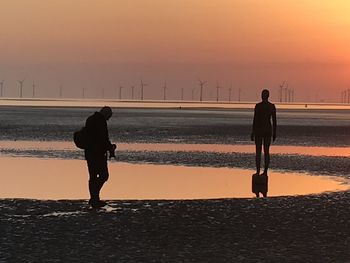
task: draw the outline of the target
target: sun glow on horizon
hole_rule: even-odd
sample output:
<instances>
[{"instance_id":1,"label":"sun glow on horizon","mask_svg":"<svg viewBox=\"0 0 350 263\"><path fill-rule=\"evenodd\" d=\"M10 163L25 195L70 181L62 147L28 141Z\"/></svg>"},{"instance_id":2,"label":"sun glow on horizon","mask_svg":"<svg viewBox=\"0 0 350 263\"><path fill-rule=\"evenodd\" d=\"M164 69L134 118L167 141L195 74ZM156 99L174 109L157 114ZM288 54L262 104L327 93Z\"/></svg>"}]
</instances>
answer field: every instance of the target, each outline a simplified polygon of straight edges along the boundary
<instances>
[{"instance_id":1,"label":"sun glow on horizon","mask_svg":"<svg viewBox=\"0 0 350 263\"><path fill-rule=\"evenodd\" d=\"M106 0L98 2L81 0L71 1L3 0L0 13L3 21L0 25L0 70L5 73L0 78L14 78L13 75L24 74L35 77L47 74L47 70L55 71L51 74L56 78L67 75L66 70L88 74L88 68L95 72L104 71L104 73L94 73L94 79L101 83L110 81L113 72L118 71L117 78L128 82L131 75L153 78L157 75L173 78L178 75L177 87L187 79L205 75L208 80L223 79L226 83L234 78L234 82L247 87L266 85L271 85L285 79L293 80L295 86L304 87L316 86L332 95L331 90L349 83L350 47L350 2L343 0L328 1L274 0L265 1L245 0L224 0L216 1L190 0L168 1L161 0L119 1ZM251 80L250 75L256 75L255 82ZM66 77L66 82L75 77Z\"/></svg>"}]
</instances>

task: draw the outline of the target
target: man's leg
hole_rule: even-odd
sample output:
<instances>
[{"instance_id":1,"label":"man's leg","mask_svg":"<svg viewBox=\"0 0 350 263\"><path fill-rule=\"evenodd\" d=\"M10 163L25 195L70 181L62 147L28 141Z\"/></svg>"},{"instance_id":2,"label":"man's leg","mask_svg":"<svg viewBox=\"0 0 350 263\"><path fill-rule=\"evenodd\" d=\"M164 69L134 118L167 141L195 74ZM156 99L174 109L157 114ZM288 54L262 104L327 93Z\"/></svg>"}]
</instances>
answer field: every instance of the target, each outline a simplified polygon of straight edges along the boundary
<instances>
[{"instance_id":1,"label":"man's leg","mask_svg":"<svg viewBox=\"0 0 350 263\"><path fill-rule=\"evenodd\" d=\"M106 181L108 180L109 176L107 161L107 156L101 156L101 158L99 160L98 169L99 167L98 174L97 189L98 199L100 202L100 196L99 198L100 191Z\"/></svg>"},{"instance_id":2,"label":"man's leg","mask_svg":"<svg viewBox=\"0 0 350 263\"><path fill-rule=\"evenodd\" d=\"M100 173L98 179L98 193L99 193L104 184L108 179L109 175L107 165L107 161Z\"/></svg>"},{"instance_id":3,"label":"man's leg","mask_svg":"<svg viewBox=\"0 0 350 263\"><path fill-rule=\"evenodd\" d=\"M92 159L88 159L90 160L87 160L89 176L89 187L90 199L89 203L91 204L99 200L99 193L98 188L99 182L97 169L96 164Z\"/></svg>"},{"instance_id":4,"label":"man's leg","mask_svg":"<svg viewBox=\"0 0 350 263\"><path fill-rule=\"evenodd\" d=\"M269 150L271 142L271 136L269 133L269 135L264 137L264 175L267 175L268 170L270 161L270 157Z\"/></svg>"},{"instance_id":5,"label":"man's leg","mask_svg":"<svg viewBox=\"0 0 350 263\"><path fill-rule=\"evenodd\" d=\"M256 174L259 175L260 173L261 154L262 148L262 137L258 136L255 136L256 155Z\"/></svg>"}]
</instances>

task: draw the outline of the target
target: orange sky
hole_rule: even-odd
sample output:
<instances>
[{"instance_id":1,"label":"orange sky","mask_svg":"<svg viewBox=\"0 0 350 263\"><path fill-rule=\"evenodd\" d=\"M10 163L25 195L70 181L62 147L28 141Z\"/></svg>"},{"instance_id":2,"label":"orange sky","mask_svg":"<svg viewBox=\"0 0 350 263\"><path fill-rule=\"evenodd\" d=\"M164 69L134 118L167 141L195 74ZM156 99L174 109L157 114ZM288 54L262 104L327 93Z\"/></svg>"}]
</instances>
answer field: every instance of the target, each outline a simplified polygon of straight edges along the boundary
<instances>
[{"instance_id":1,"label":"orange sky","mask_svg":"<svg viewBox=\"0 0 350 263\"><path fill-rule=\"evenodd\" d=\"M146 98L159 98L161 87L166 79L170 98L177 98L181 86L187 90L187 98L193 87L198 89L197 78L208 80L205 97L209 100L213 95L217 80L223 88L222 93L223 100L230 84L235 89L242 88L242 99L257 100L260 88L269 88L275 92L279 83L286 79L294 89L298 100L320 100L339 101L340 91L349 87L350 43L350 2L346 0L220 0L216 1L202 0L132 0L128 1L110 0L93 1L87 0L2 0L0 11L0 79L4 79L7 84L7 96L16 96L17 88L16 79L26 77L26 96L30 96L29 85L35 79L39 96L54 96L58 85L66 87L66 96L79 96L83 86L88 89L88 96L100 97L101 87L105 88L105 96L113 97L115 87L125 86L124 97L129 96L127 88L133 85L137 86L141 77L149 83Z\"/></svg>"}]
</instances>

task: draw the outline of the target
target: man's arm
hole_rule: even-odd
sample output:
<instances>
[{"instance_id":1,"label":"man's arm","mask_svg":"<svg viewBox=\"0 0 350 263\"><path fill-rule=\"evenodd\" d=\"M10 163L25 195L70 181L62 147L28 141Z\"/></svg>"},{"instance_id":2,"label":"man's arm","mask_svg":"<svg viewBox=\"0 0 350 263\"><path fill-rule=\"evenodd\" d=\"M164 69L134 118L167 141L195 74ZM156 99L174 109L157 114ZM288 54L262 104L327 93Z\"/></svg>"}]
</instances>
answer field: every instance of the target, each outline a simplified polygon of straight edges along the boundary
<instances>
[{"instance_id":1,"label":"man's arm","mask_svg":"<svg viewBox=\"0 0 350 263\"><path fill-rule=\"evenodd\" d=\"M109 138L109 134L107 125L106 123L105 130L105 143L107 150L109 153L109 159L114 158L116 158L115 153L116 148L117 148L116 144L112 144Z\"/></svg>"},{"instance_id":2,"label":"man's arm","mask_svg":"<svg viewBox=\"0 0 350 263\"><path fill-rule=\"evenodd\" d=\"M109 134L107 124L107 122L105 122L103 126L104 126L103 129L103 139L106 150L109 151L113 149L113 144L111 142L109 138Z\"/></svg>"},{"instance_id":3,"label":"man's arm","mask_svg":"<svg viewBox=\"0 0 350 263\"><path fill-rule=\"evenodd\" d=\"M272 119L273 131L272 138L273 136L273 141L277 140L276 139L276 135L277 123L276 112L276 108L274 104L273 106Z\"/></svg>"},{"instance_id":4,"label":"man's arm","mask_svg":"<svg viewBox=\"0 0 350 263\"><path fill-rule=\"evenodd\" d=\"M256 126L256 107L255 105L254 114L254 115L252 127L251 137L251 141L254 141Z\"/></svg>"}]
</instances>

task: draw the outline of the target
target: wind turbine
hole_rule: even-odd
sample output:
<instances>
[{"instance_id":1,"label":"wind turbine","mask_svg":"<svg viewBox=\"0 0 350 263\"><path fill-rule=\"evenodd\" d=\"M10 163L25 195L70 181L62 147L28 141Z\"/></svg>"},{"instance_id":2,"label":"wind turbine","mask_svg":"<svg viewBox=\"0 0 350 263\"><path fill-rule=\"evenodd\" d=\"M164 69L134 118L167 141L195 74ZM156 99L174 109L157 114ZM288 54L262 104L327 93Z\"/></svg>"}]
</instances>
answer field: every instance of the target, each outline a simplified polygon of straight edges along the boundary
<instances>
[{"instance_id":1,"label":"wind turbine","mask_svg":"<svg viewBox=\"0 0 350 263\"><path fill-rule=\"evenodd\" d=\"M184 98L184 88L181 88L181 99L183 102Z\"/></svg>"},{"instance_id":2,"label":"wind turbine","mask_svg":"<svg viewBox=\"0 0 350 263\"><path fill-rule=\"evenodd\" d=\"M239 88L238 91L238 100L240 103L241 97L241 88Z\"/></svg>"},{"instance_id":3,"label":"wind turbine","mask_svg":"<svg viewBox=\"0 0 350 263\"><path fill-rule=\"evenodd\" d=\"M286 83L286 87L284 89L285 93L284 91L285 98L285 102L289 101L288 100L287 97L288 99L288 94L289 88L287 87L289 87L288 83Z\"/></svg>"},{"instance_id":4,"label":"wind turbine","mask_svg":"<svg viewBox=\"0 0 350 263\"><path fill-rule=\"evenodd\" d=\"M203 89L204 85L208 82L206 81L201 81L199 78L198 82L199 80L200 90L200 100L202 103L203 95Z\"/></svg>"},{"instance_id":5,"label":"wind turbine","mask_svg":"<svg viewBox=\"0 0 350 263\"><path fill-rule=\"evenodd\" d=\"M194 96L195 88L192 88L192 100L194 100Z\"/></svg>"},{"instance_id":6,"label":"wind turbine","mask_svg":"<svg viewBox=\"0 0 350 263\"><path fill-rule=\"evenodd\" d=\"M282 84L279 85L279 101L282 102L283 96L283 88L286 83L286 81L285 79L282 83Z\"/></svg>"},{"instance_id":7,"label":"wind turbine","mask_svg":"<svg viewBox=\"0 0 350 263\"><path fill-rule=\"evenodd\" d=\"M348 91L346 90L344 90L344 103L347 103L347 97Z\"/></svg>"},{"instance_id":8,"label":"wind turbine","mask_svg":"<svg viewBox=\"0 0 350 263\"><path fill-rule=\"evenodd\" d=\"M292 89L290 88L289 87L286 91L288 99L287 100L289 103L291 100L291 93Z\"/></svg>"},{"instance_id":9,"label":"wind turbine","mask_svg":"<svg viewBox=\"0 0 350 263\"><path fill-rule=\"evenodd\" d=\"M165 102L166 98L166 94L167 86L166 81L163 87L163 99Z\"/></svg>"},{"instance_id":10,"label":"wind turbine","mask_svg":"<svg viewBox=\"0 0 350 263\"><path fill-rule=\"evenodd\" d=\"M341 103L345 103L345 90L344 90L342 91L341 92Z\"/></svg>"},{"instance_id":11,"label":"wind turbine","mask_svg":"<svg viewBox=\"0 0 350 263\"><path fill-rule=\"evenodd\" d=\"M1 88L0 92L0 96L3 97L3 89L4 81L3 79L0 83L0 88Z\"/></svg>"},{"instance_id":12,"label":"wind turbine","mask_svg":"<svg viewBox=\"0 0 350 263\"><path fill-rule=\"evenodd\" d=\"M144 87L148 85L149 84L143 83L143 81L141 78L141 100L145 99L144 98Z\"/></svg>"},{"instance_id":13,"label":"wind turbine","mask_svg":"<svg viewBox=\"0 0 350 263\"><path fill-rule=\"evenodd\" d=\"M35 95L35 83L33 80L32 89L32 96L34 99Z\"/></svg>"},{"instance_id":14,"label":"wind turbine","mask_svg":"<svg viewBox=\"0 0 350 263\"><path fill-rule=\"evenodd\" d=\"M229 102L231 102L231 98L232 88L232 84L229 89L229 100L228 98Z\"/></svg>"},{"instance_id":15,"label":"wind turbine","mask_svg":"<svg viewBox=\"0 0 350 263\"><path fill-rule=\"evenodd\" d=\"M348 94L348 90L344 90L344 103L348 103L348 98L347 100Z\"/></svg>"},{"instance_id":16,"label":"wind turbine","mask_svg":"<svg viewBox=\"0 0 350 263\"><path fill-rule=\"evenodd\" d=\"M119 100L123 99L122 98L122 91L123 87L121 86L119 86Z\"/></svg>"},{"instance_id":17,"label":"wind turbine","mask_svg":"<svg viewBox=\"0 0 350 263\"><path fill-rule=\"evenodd\" d=\"M343 103L349 103L349 99L348 98L349 94L349 90L343 90L342 95Z\"/></svg>"},{"instance_id":18,"label":"wind turbine","mask_svg":"<svg viewBox=\"0 0 350 263\"><path fill-rule=\"evenodd\" d=\"M20 85L20 98L22 98L23 94L23 85L25 78L22 80L18 80L18 82Z\"/></svg>"},{"instance_id":19,"label":"wind turbine","mask_svg":"<svg viewBox=\"0 0 350 263\"><path fill-rule=\"evenodd\" d=\"M60 85L59 90L59 97L62 98L62 85Z\"/></svg>"},{"instance_id":20,"label":"wind turbine","mask_svg":"<svg viewBox=\"0 0 350 263\"><path fill-rule=\"evenodd\" d=\"M347 103L347 96L348 90L343 90L342 93L342 101L343 103Z\"/></svg>"},{"instance_id":21,"label":"wind turbine","mask_svg":"<svg viewBox=\"0 0 350 263\"><path fill-rule=\"evenodd\" d=\"M133 86L131 87L132 91L132 100L134 100L134 88L136 87Z\"/></svg>"},{"instance_id":22,"label":"wind turbine","mask_svg":"<svg viewBox=\"0 0 350 263\"><path fill-rule=\"evenodd\" d=\"M220 88L219 84L217 80L216 93L216 100L218 103L219 99L219 91L221 87Z\"/></svg>"},{"instance_id":23,"label":"wind turbine","mask_svg":"<svg viewBox=\"0 0 350 263\"><path fill-rule=\"evenodd\" d=\"M343 91L341 91L340 94L341 99L341 103L343 103Z\"/></svg>"},{"instance_id":24,"label":"wind turbine","mask_svg":"<svg viewBox=\"0 0 350 263\"><path fill-rule=\"evenodd\" d=\"M83 88L82 91L82 97L84 100L85 96L85 90L87 89Z\"/></svg>"}]
</instances>

